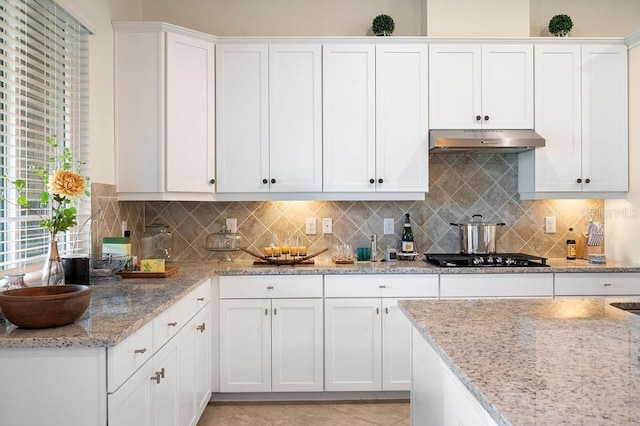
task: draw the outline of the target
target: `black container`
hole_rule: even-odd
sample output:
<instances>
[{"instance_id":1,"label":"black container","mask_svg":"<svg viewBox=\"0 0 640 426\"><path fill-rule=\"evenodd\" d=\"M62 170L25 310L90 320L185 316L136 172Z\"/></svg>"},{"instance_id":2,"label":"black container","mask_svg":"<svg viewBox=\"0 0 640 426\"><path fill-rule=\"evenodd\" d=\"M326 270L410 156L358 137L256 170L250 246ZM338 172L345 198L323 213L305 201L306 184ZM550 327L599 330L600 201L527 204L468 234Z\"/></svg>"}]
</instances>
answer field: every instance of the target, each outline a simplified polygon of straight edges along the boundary
<instances>
[{"instance_id":1,"label":"black container","mask_svg":"<svg viewBox=\"0 0 640 426\"><path fill-rule=\"evenodd\" d=\"M62 257L61 260L63 266L65 277L65 284L79 284L90 285L90 259L85 256L79 255L77 256Z\"/></svg>"}]
</instances>

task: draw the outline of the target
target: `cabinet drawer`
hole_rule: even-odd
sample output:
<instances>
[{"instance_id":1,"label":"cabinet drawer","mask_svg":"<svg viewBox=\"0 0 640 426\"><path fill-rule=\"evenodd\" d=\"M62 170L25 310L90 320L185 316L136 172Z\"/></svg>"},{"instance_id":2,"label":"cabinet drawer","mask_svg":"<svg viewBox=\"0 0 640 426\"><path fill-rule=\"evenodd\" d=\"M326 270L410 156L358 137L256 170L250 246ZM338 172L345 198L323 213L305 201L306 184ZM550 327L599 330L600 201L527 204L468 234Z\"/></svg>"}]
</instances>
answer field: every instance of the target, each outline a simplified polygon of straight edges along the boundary
<instances>
[{"instance_id":1,"label":"cabinet drawer","mask_svg":"<svg viewBox=\"0 0 640 426\"><path fill-rule=\"evenodd\" d=\"M622 295L640 295L640 273L555 273L555 296L599 296Z\"/></svg>"},{"instance_id":2,"label":"cabinet drawer","mask_svg":"<svg viewBox=\"0 0 640 426\"><path fill-rule=\"evenodd\" d=\"M553 273L492 274L462 274L448 275L444 274L440 276L440 294L442 298L506 297L553 297Z\"/></svg>"},{"instance_id":3,"label":"cabinet drawer","mask_svg":"<svg viewBox=\"0 0 640 426\"><path fill-rule=\"evenodd\" d=\"M211 301L211 280L209 279L204 282L186 296L183 300L185 304L184 307L189 318L195 315L202 308Z\"/></svg>"},{"instance_id":4,"label":"cabinet drawer","mask_svg":"<svg viewBox=\"0 0 640 426\"><path fill-rule=\"evenodd\" d=\"M190 317L189 305L185 297L157 316L153 321L153 343L154 351L158 350L184 326L188 321Z\"/></svg>"},{"instance_id":5,"label":"cabinet drawer","mask_svg":"<svg viewBox=\"0 0 640 426\"><path fill-rule=\"evenodd\" d=\"M153 355L153 324L150 322L120 343L113 347L108 349L107 364L108 362L108 392L113 392Z\"/></svg>"},{"instance_id":6,"label":"cabinet drawer","mask_svg":"<svg viewBox=\"0 0 640 426\"><path fill-rule=\"evenodd\" d=\"M286 276L276 275L269 275L267 276L222 276L219 280L221 299L236 298L289 298L293 297L300 298L311 298L322 297L322 275L290 275Z\"/></svg>"},{"instance_id":7,"label":"cabinet drawer","mask_svg":"<svg viewBox=\"0 0 640 426\"><path fill-rule=\"evenodd\" d=\"M399 274L397 275L357 275L325 276L325 297L431 297L438 298L438 275L411 275Z\"/></svg>"}]
</instances>

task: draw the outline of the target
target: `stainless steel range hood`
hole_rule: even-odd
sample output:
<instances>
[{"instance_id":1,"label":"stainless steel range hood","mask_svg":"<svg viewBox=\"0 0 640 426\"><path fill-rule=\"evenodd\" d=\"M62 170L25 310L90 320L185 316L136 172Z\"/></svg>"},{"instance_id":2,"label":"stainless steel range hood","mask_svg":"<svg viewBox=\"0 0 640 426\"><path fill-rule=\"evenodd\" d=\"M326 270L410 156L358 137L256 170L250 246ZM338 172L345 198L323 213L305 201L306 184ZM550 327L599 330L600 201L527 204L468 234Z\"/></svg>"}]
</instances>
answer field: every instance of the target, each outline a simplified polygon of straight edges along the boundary
<instances>
[{"instance_id":1,"label":"stainless steel range hood","mask_svg":"<svg viewBox=\"0 0 640 426\"><path fill-rule=\"evenodd\" d=\"M463 152L517 153L545 146L545 140L533 130L430 130L430 151L441 153L450 152L452 153Z\"/></svg>"}]
</instances>

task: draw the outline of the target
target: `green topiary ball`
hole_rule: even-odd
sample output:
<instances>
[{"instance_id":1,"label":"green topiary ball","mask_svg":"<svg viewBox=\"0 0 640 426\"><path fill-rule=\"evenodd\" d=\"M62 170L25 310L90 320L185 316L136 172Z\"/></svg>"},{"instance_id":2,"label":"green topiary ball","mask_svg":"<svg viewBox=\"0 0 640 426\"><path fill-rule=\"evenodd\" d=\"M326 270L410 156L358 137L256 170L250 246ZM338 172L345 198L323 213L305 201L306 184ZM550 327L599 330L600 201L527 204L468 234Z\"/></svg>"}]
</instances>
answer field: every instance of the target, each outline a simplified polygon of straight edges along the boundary
<instances>
[{"instance_id":1,"label":"green topiary ball","mask_svg":"<svg viewBox=\"0 0 640 426\"><path fill-rule=\"evenodd\" d=\"M392 18L389 15L381 14L374 18L372 25L372 30L374 34L379 35L387 35L392 34L395 28L395 24Z\"/></svg>"},{"instance_id":2,"label":"green topiary ball","mask_svg":"<svg viewBox=\"0 0 640 426\"><path fill-rule=\"evenodd\" d=\"M568 15L560 14L553 17L550 21L548 26L550 34L559 35L565 35L569 33L573 26L572 19Z\"/></svg>"}]
</instances>

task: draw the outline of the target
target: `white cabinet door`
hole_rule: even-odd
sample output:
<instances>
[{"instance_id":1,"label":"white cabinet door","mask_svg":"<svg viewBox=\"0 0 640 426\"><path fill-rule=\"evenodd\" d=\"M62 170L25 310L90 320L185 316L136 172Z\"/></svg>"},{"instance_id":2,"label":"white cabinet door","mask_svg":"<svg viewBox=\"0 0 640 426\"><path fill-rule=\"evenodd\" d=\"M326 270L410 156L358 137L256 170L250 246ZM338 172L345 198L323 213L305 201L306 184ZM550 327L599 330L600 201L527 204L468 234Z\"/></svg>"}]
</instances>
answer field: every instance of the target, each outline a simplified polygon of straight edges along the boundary
<instances>
[{"instance_id":1,"label":"white cabinet door","mask_svg":"<svg viewBox=\"0 0 640 426\"><path fill-rule=\"evenodd\" d=\"M607 193L625 193L628 189L628 129L627 90L627 52L624 45L535 45L535 128L546 140L545 147L519 154L519 191L523 198L570 198L572 193L579 194L592 193L601 197Z\"/></svg>"},{"instance_id":2,"label":"white cabinet door","mask_svg":"<svg viewBox=\"0 0 640 426\"><path fill-rule=\"evenodd\" d=\"M270 192L322 192L322 81L321 46L314 44L269 45L269 109L270 149Z\"/></svg>"},{"instance_id":3,"label":"white cabinet door","mask_svg":"<svg viewBox=\"0 0 640 426\"><path fill-rule=\"evenodd\" d=\"M381 390L381 338L380 299L325 299L325 391L356 391Z\"/></svg>"},{"instance_id":4,"label":"white cabinet door","mask_svg":"<svg viewBox=\"0 0 640 426\"><path fill-rule=\"evenodd\" d=\"M583 189L591 192L606 191L628 191L628 86L627 47L623 45L610 46L594 45L582 45L582 126L583 156L582 179L586 184Z\"/></svg>"},{"instance_id":5,"label":"white cabinet door","mask_svg":"<svg viewBox=\"0 0 640 426\"><path fill-rule=\"evenodd\" d=\"M535 45L535 130L546 139L545 147L524 154L535 159L535 190L557 192L580 190L577 180L582 174L581 99L581 51L579 45Z\"/></svg>"},{"instance_id":6,"label":"white cabinet door","mask_svg":"<svg viewBox=\"0 0 640 426\"><path fill-rule=\"evenodd\" d=\"M191 425L197 423L195 392L194 394L196 377L195 352L196 326L195 319L191 319L182 329L176 338L179 339L178 380L178 412L177 416L179 425Z\"/></svg>"},{"instance_id":7,"label":"white cabinet door","mask_svg":"<svg viewBox=\"0 0 640 426\"><path fill-rule=\"evenodd\" d=\"M376 45L376 190L384 192L428 192L428 102L428 49L426 45Z\"/></svg>"},{"instance_id":8,"label":"white cabinet door","mask_svg":"<svg viewBox=\"0 0 640 426\"><path fill-rule=\"evenodd\" d=\"M430 103L429 128L434 129L481 129L481 120L475 118L482 113L481 86L481 46L473 44L431 44L429 48L429 95Z\"/></svg>"},{"instance_id":9,"label":"white cabinet door","mask_svg":"<svg viewBox=\"0 0 640 426\"><path fill-rule=\"evenodd\" d=\"M196 421L202 414L211 397L212 392L211 373L212 366L211 353L211 335L212 331L211 316L211 307L209 303L205 308L202 309L194 319L192 323L195 327L194 350L194 362L195 380L194 387L195 393Z\"/></svg>"},{"instance_id":10,"label":"white cabinet door","mask_svg":"<svg viewBox=\"0 0 640 426\"><path fill-rule=\"evenodd\" d=\"M271 392L271 304L269 299L247 299L245 300L220 300L220 392Z\"/></svg>"},{"instance_id":11,"label":"white cabinet door","mask_svg":"<svg viewBox=\"0 0 640 426\"><path fill-rule=\"evenodd\" d=\"M210 200L215 187L210 181L215 178L214 125L215 89L213 72L214 62L214 40L199 33L188 34L188 29L174 32L161 23L144 24L114 23L114 65L115 103L116 179L118 198L124 200Z\"/></svg>"},{"instance_id":12,"label":"white cabinet door","mask_svg":"<svg viewBox=\"0 0 640 426\"><path fill-rule=\"evenodd\" d=\"M591 297L598 296L621 296L640 295L640 274L636 273L555 273L555 296L565 297L566 296L587 296Z\"/></svg>"},{"instance_id":13,"label":"white cabinet door","mask_svg":"<svg viewBox=\"0 0 640 426\"><path fill-rule=\"evenodd\" d=\"M179 338L173 338L154 355L153 362L153 376L159 377L159 380L151 380L153 396L153 426L181 426L178 422L178 404L179 368L178 364L179 356Z\"/></svg>"},{"instance_id":14,"label":"white cabinet door","mask_svg":"<svg viewBox=\"0 0 640 426\"><path fill-rule=\"evenodd\" d=\"M484 129L532 129L534 124L533 115L534 103L533 70L533 46L529 44L490 44L482 46L482 125Z\"/></svg>"},{"instance_id":15,"label":"white cabinet door","mask_svg":"<svg viewBox=\"0 0 640 426\"><path fill-rule=\"evenodd\" d=\"M166 144L166 191L187 192L213 192L215 180L215 113L215 94L214 43L189 37L181 34L167 33L166 48L166 129L167 133Z\"/></svg>"},{"instance_id":16,"label":"white cabinet door","mask_svg":"<svg viewBox=\"0 0 640 426\"><path fill-rule=\"evenodd\" d=\"M272 390L278 392L323 391L323 304L322 299L273 299L272 304Z\"/></svg>"},{"instance_id":17,"label":"white cabinet door","mask_svg":"<svg viewBox=\"0 0 640 426\"><path fill-rule=\"evenodd\" d=\"M324 192L374 191L376 187L375 152L376 141L375 132L376 107L375 100L375 46L368 44L349 45L351 44L329 45L324 44L323 49L323 188Z\"/></svg>"},{"instance_id":18,"label":"white cabinet door","mask_svg":"<svg viewBox=\"0 0 640 426\"><path fill-rule=\"evenodd\" d=\"M268 45L232 45L218 44L216 48L216 85L217 89L216 106L216 152L217 192L265 192L269 190L269 128Z\"/></svg>"},{"instance_id":19,"label":"white cabinet door","mask_svg":"<svg viewBox=\"0 0 640 426\"><path fill-rule=\"evenodd\" d=\"M410 359L411 347L411 335L412 325L408 319L399 309L397 305L398 299L382 299L382 370L383 374L382 387L383 390L410 390L411 380L411 363Z\"/></svg>"},{"instance_id":20,"label":"white cabinet door","mask_svg":"<svg viewBox=\"0 0 640 426\"><path fill-rule=\"evenodd\" d=\"M151 379L154 375L153 361L148 361L114 393L108 395L108 421L109 425L120 426L153 426L152 408L153 404L152 384Z\"/></svg>"},{"instance_id":21,"label":"white cabinet door","mask_svg":"<svg viewBox=\"0 0 640 426\"><path fill-rule=\"evenodd\" d=\"M529 44L443 44L430 46L429 86L430 106L430 129L533 129L533 47Z\"/></svg>"},{"instance_id":22,"label":"white cabinet door","mask_svg":"<svg viewBox=\"0 0 640 426\"><path fill-rule=\"evenodd\" d=\"M440 274L440 298L473 298L496 297L553 297L554 291L554 273L530 273L516 274L509 273L505 274Z\"/></svg>"}]
</instances>

